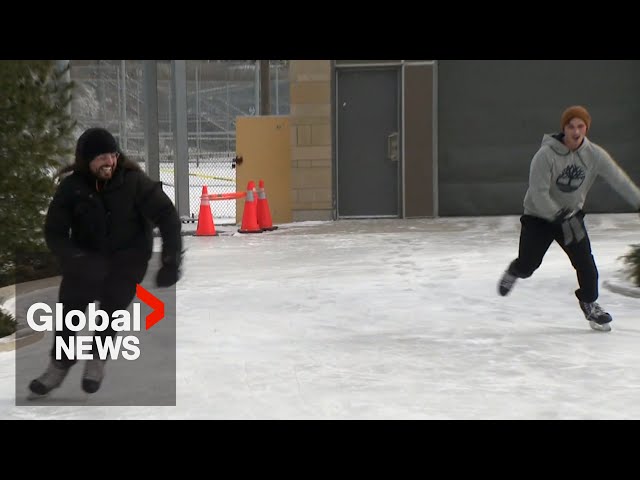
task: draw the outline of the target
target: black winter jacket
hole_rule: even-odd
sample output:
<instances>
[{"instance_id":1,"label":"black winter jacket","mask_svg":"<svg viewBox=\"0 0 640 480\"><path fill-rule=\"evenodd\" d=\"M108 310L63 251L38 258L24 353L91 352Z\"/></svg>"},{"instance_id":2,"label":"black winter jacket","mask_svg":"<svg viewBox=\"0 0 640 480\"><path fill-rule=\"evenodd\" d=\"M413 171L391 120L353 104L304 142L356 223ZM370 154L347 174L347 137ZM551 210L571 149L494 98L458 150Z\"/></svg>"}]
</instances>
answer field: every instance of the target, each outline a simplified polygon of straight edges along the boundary
<instances>
[{"instance_id":1,"label":"black winter jacket","mask_svg":"<svg viewBox=\"0 0 640 480\"><path fill-rule=\"evenodd\" d=\"M75 171L62 180L49 206L45 221L45 240L50 250L60 258L64 268L65 260L82 254L102 257L106 259L126 259L135 263L148 262L152 254L154 226L158 226L162 237L163 260L180 262L182 249L181 224L178 214L170 198L163 192L161 183L152 180L133 162L126 160L115 169L112 178L102 185L99 190L96 178L88 172Z\"/></svg>"}]
</instances>

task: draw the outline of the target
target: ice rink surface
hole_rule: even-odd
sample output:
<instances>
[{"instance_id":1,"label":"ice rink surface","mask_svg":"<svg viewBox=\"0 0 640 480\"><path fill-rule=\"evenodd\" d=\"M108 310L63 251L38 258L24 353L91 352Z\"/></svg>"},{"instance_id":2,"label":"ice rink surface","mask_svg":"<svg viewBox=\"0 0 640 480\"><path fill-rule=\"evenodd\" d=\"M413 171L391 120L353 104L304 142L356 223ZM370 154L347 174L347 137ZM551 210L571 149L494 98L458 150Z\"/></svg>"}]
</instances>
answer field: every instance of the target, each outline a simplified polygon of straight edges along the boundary
<instances>
[{"instance_id":1,"label":"ice rink surface","mask_svg":"<svg viewBox=\"0 0 640 480\"><path fill-rule=\"evenodd\" d=\"M270 233L241 235L228 225L218 237L185 236L184 275L177 288L177 405L158 407L110 407L91 405L126 373L126 361L108 365L103 390L89 397L80 390L81 367L76 366L61 389L32 405L16 406L16 396L26 396L26 384L15 386L15 351L0 352L0 419L600 419L640 419L640 298L621 294L620 285L633 294L635 290L621 274L621 258L640 238L640 216L633 214L587 215L586 219L601 284L599 303L614 316L611 333L592 332L580 310L573 292L577 287L575 272L559 245L553 244L539 270L528 280L519 280L510 296L498 297L495 287L504 269L517 253L520 221L517 216L399 220L367 220L289 223ZM25 348L39 353L38 375L44 367L51 339L47 337ZM38 293L55 299L55 287Z\"/></svg>"}]
</instances>

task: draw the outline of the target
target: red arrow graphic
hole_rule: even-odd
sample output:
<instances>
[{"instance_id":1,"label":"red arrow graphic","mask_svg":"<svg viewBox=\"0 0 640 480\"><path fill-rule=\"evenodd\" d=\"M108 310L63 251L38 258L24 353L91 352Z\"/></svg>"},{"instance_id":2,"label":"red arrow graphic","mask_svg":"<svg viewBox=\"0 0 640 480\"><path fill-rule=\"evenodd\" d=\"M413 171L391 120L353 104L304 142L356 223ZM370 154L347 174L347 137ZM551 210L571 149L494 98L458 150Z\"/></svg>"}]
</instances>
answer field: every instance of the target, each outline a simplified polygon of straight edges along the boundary
<instances>
[{"instance_id":1,"label":"red arrow graphic","mask_svg":"<svg viewBox=\"0 0 640 480\"><path fill-rule=\"evenodd\" d=\"M148 330L162 319L165 316L164 303L137 283L136 288L136 294L138 298L154 310L146 316L146 330Z\"/></svg>"}]
</instances>

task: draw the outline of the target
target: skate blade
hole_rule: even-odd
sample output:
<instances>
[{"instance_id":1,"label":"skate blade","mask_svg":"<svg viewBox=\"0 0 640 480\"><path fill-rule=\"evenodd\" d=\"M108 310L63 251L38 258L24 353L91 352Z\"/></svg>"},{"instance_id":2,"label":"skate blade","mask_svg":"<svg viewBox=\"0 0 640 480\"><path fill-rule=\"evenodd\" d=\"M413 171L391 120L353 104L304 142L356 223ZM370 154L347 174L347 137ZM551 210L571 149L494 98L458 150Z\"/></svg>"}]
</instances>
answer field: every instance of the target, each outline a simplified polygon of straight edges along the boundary
<instances>
[{"instance_id":1,"label":"skate blade","mask_svg":"<svg viewBox=\"0 0 640 480\"><path fill-rule=\"evenodd\" d=\"M612 327L608 324L610 323L601 324L597 324L599 323L593 321L589 321L590 326L593 330L605 332L610 332Z\"/></svg>"},{"instance_id":2,"label":"skate blade","mask_svg":"<svg viewBox=\"0 0 640 480\"><path fill-rule=\"evenodd\" d=\"M43 394L38 394L34 392L29 392L26 398L29 401L35 401L48 398L49 397L51 392L50 392Z\"/></svg>"}]
</instances>

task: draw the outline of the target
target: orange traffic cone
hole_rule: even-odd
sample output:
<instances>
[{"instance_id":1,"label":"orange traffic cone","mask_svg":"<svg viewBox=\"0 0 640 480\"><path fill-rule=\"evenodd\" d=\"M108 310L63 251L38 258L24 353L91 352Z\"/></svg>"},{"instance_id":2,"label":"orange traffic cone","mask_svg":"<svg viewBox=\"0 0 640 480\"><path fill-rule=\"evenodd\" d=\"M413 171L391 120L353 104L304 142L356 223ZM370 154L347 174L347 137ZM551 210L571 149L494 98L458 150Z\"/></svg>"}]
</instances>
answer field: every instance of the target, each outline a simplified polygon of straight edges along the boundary
<instances>
[{"instance_id":1,"label":"orange traffic cone","mask_svg":"<svg viewBox=\"0 0 640 480\"><path fill-rule=\"evenodd\" d=\"M272 219L266 195L264 188L264 182L261 178L259 181L258 195L257 206L257 220L260 227L263 231L272 231L278 228L277 226L273 227Z\"/></svg>"},{"instance_id":2,"label":"orange traffic cone","mask_svg":"<svg viewBox=\"0 0 640 480\"><path fill-rule=\"evenodd\" d=\"M257 202L254 195L255 187L254 181L249 181L247 189L247 193L244 206L242 223L241 228L237 231L240 233L261 233L262 231L257 221Z\"/></svg>"},{"instance_id":3,"label":"orange traffic cone","mask_svg":"<svg viewBox=\"0 0 640 480\"><path fill-rule=\"evenodd\" d=\"M217 236L209 199L207 186L203 186L197 227L196 236Z\"/></svg>"}]
</instances>

